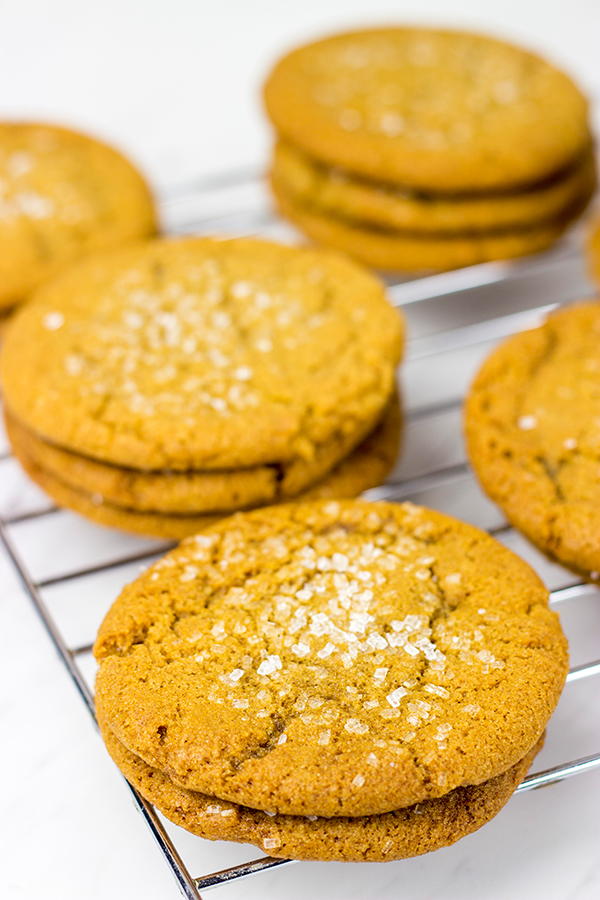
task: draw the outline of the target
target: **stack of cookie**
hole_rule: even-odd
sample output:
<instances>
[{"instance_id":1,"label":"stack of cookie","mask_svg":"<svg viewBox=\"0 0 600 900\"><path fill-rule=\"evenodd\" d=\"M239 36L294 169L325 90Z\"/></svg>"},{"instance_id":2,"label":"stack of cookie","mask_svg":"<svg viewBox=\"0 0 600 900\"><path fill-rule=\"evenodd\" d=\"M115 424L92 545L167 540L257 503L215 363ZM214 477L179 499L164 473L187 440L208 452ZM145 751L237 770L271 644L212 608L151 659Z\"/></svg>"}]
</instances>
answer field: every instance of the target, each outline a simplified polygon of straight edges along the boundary
<instances>
[{"instance_id":1,"label":"stack of cookie","mask_svg":"<svg viewBox=\"0 0 600 900\"><path fill-rule=\"evenodd\" d=\"M402 354L403 326L400 314L389 305L380 282L346 259L324 251L301 250L252 239L190 238L149 242L89 259L41 289L11 323L1 359L8 431L15 452L29 474L59 503L102 523L144 534L179 538L230 512L299 496L353 496L381 481L397 457L399 412L395 395L395 368Z\"/></svg>"},{"instance_id":2,"label":"stack of cookie","mask_svg":"<svg viewBox=\"0 0 600 900\"><path fill-rule=\"evenodd\" d=\"M540 327L510 337L487 358L471 387L466 405L466 435L471 463L486 492L502 507L508 519L549 556L597 581L600 577L600 490L599 467L600 437L600 302L588 302L565 307L549 316Z\"/></svg>"},{"instance_id":3,"label":"stack of cookie","mask_svg":"<svg viewBox=\"0 0 600 900\"><path fill-rule=\"evenodd\" d=\"M563 686L567 669L566 643L557 616L548 609L548 593L529 566L483 532L440 514L414 506L345 501L322 501L242 512L187 540L125 589L103 621L94 650L99 663L96 699L98 720L110 754L132 784L172 820L202 837L252 842L276 857L382 861L420 854L450 844L484 824L500 810L528 769Z\"/></svg>"},{"instance_id":4,"label":"stack of cookie","mask_svg":"<svg viewBox=\"0 0 600 900\"><path fill-rule=\"evenodd\" d=\"M27 297L31 291L78 259L90 253L152 235L156 230L156 214L149 189L139 173L122 155L110 147L85 135L54 126L30 123L0 123L0 312L4 312Z\"/></svg>"},{"instance_id":5,"label":"stack of cookie","mask_svg":"<svg viewBox=\"0 0 600 900\"><path fill-rule=\"evenodd\" d=\"M271 172L271 183L279 210L315 241L334 246L379 269L408 271L445 269L539 251L550 245L583 210L595 187L595 168L586 100L568 77L533 54L494 39L473 34L418 28L384 28L337 35L294 50L278 62L265 84L266 109L278 135Z\"/></svg>"}]
</instances>

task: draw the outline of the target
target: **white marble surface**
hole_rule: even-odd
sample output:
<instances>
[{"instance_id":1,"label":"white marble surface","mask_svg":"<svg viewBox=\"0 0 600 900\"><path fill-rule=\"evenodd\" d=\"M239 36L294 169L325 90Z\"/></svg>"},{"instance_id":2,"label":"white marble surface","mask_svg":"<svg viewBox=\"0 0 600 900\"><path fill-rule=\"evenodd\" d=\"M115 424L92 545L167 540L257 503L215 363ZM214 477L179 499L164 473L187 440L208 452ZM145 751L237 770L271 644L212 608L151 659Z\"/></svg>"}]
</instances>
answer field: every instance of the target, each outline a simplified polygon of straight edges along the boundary
<instances>
[{"instance_id":1,"label":"white marble surface","mask_svg":"<svg viewBox=\"0 0 600 900\"><path fill-rule=\"evenodd\" d=\"M597 42L600 8L597 0L513 0L362 3L352 0L306 1L292 5L264 0L207 2L109 0L93 5L74 0L0 0L0 116L34 116L76 124L115 140L143 163L154 182L164 190L197 174L262 161L268 138L256 100L257 86L270 58L295 39L358 21L407 17L491 27L547 51L573 70L593 91L600 88ZM49 900L104 900L131 897L159 900L178 896L174 882L105 753L80 700L59 663L6 558L0 554L0 767L5 776L0 797L0 894L9 900L39 896ZM547 789L516 797L492 824L456 846L424 858L387 865L298 864L216 890L227 900L244 897L323 898L357 900L373 896L409 900L540 898L547 900L592 900L600 896L597 811L600 798L599 771ZM117 555L122 558L153 545L97 528L66 512L13 526L10 533L39 580ZM122 583L136 573L137 564L128 564L96 576L45 588L44 596L72 645L87 644L102 613ZM535 768L596 751L600 746L597 679L569 685L551 727L547 746ZM412 477L425 467L463 459L457 415L449 413L410 429L401 474ZM600 657L600 608L596 594L561 608L575 665ZM172 828L178 846L195 875L258 856L257 850L201 841ZM46 501L9 460L0 463L0 512L19 513L43 508ZM436 493L437 502L490 527L499 523L498 514L466 477ZM410 364L405 381L411 404L435 401L440 382L425 363ZM482 345L456 360L450 353L445 362L455 377L448 391L461 390L486 347ZM514 535L509 542L538 566L551 587L565 584L565 572L546 563ZM434 502L425 491L417 499Z\"/></svg>"}]
</instances>

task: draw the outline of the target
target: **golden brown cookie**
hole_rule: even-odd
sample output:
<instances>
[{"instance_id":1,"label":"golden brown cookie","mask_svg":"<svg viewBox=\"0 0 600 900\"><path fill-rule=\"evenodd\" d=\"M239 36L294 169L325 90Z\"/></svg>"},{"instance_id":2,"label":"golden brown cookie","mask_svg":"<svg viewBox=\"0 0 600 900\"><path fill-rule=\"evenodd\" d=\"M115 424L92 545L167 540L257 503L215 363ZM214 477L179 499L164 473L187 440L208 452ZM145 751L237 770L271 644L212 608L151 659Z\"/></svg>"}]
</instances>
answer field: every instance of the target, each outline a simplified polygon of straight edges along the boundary
<instances>
[{"instance_id":1,"label":"golden brown cookie","mask_svg":"<svg viewBox=\"0 0 600 900\"><path fill-rule=\"evenodd\" d=\"M566 307L550 315L540 327L513 336L498 347L484 363L470 390L466 405L465 423L469 457L480 482L491 498L500 505L509 520L545 552L575 570L598 574L600 567L600 303L590 302Z\"/></svg>"},{"instance_id":2,"label":"golden brown cookie","mask_svg":"<svg viewBox=\"0 0 600 900\"><path fill-rule=\"evenodd\" d=\"M40 445L30 438L8 418L7 428L15 454L28 474L61 506L73 509L100 524L148 536L173 539L179 539L202 530L235 510L236 499L229 495L233 507L212 514L190 510L168 513L151 509L145 511L114 502L97 492L90 493L81 488L76 481L68 482L62 470L53 471L45 468L37 454ZM382 421L364 441L319 481L298 494L297 500L353 497L382 483L393 467L398 455L401 425L400 409L397 402L392 402ZM158 503L166 495L173 500L174 492L169 482L173 479L179 484L175 491L184 490L186 478L193 485L195 478L175 473L166 479L163 492L160 485L155 482L153 488ZM131 473L121 472L122 481L130 485ZM45 457L47 447L43 446L40 457ZM231 480L235 483L235 472Z\"/></svg>"},{"instance_id":3,"label":"golden brown cookie","mask_svg":"<svg viewBox=\"0 0 600 900\"><path fill-rule=\"evenodd\" d=\"M291 51L276 64L266 83L264 94L268 114L280 136L318 161L381 181L432 191L486 191L511 189L541 180L569 166L589 143L588 109L586 100L570 78L532 53L493 38L477 34L418 27L387 27L337 34Z\"/></svg>"},{"instance_id":4,"label":"golden brown cookie","mask_svg":"<svg viewBox=\"0 0 600 900\"><path fill-rule=\"evenodd\" d=\"M348 254L364 264L381 270L415 272L427 270L443 270L472 265L496 259L508 259L543 251L553 244L582 210L590 197L582 198L565 218L523 230L432 236L421 234L365 227L343 219L322 215L297 203L273 183L273 190L280 212L316 243L335 248Z\"/></svg>"},{"instance_id":5,"label":"golden brown cookie","mask_svg":"<svg viewBox=\"0 0 600 900\"><path fill-rule=\"evenodd\" d=\"M420 855L449 845L484 825L500 811L522 779L541 746L542 740L519 762L506 772L480 785L456 788L443 797L384 814L356 818L342 817L327 818L269 814L178 787L163 773L128 751L106 725L99 707L98 718L103 738L113 760L134 787L172 821L199 836L214 840L231 840L255 844L273 856L283 858L352 861L387 861ZM371 768L378 768L378 754L372 753Z\"/></svg>"},{"instance_id":6,"label":"golden brown cookie","mask_svg":"<svg viewBox=\"0 0 600 900\"><path fill-rule=\"evenodd\" d=\"M595 187L595 159L591 149L570 169L558 177L519 192L492 194L441 195L412 191L392 185L381 184L349 174L340 169L321 165L290 145L280 141L275 147L271 173L272 182L297 205L313 209L321 215L344 219L359 224L431 236L447 234L452 237L457 233L523 229L559 218L584 196L591 197Z\"/></svg>"},{"instance_id":7,"label":"golden brown cookie","mask_svg":"<svg viewBox=\"0 0 600 900\"><path fill-rule=\"evenodd\" d=\"M74 267L43 289L18 313L7 332L1 360L2 383L8 410L23 426L49 442L100 461L138 469L186 471L231 468L314 460L319 447L348 435L360 435L365 423L374 422L390 397L402 345L402 315L388 304L381 282L339 255L323 251L288 247L256 239L181 238L157 240L96 257Z\"/></svg>"},{"instance_id":8,"label":"golden brown cookie","mask_svg":"<svg viewBox=\"0 0 600 900\"><path fill-rule=\"evenodd\" d=\"M559 696L567 671L566 643L556 615L547 608L548 592L528 565L481 531L438 513L413 506L357 501L323 501L262 509L225 519L179 546L124 590L103 621L94 649L98 661L97 694L107 726L130 752L166 774L174 784L258 809L298 815L361 816L382 813L441 796L458 787L488 781L517 764L540 737ZM373 752L378 756L378 767L369 764Z\"/></svg>"},{"instance_id":9,"label":"golden brown cookie","mask_svg":"<svg viewBox=\"0 0 600 900\"><path fill-rule=\"evenodd\" d=\"M156 231L156 215L150 191L138 171L117 151L94 138L52 125L16 122L0 122L0 308L10 307L24 299L32 290L87 254L151 235Z\"/></svg>"}]
</instances>

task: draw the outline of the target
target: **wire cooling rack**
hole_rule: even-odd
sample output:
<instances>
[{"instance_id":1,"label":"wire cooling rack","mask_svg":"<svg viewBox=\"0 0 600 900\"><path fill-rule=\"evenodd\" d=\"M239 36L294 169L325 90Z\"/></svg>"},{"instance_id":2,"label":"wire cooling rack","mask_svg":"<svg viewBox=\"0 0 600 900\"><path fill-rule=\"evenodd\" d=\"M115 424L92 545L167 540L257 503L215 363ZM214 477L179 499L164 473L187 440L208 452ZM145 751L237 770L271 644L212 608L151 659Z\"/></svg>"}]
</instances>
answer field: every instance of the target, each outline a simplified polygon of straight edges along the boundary
<instances>
[{"instance_id":1,"label":"wire cooling rack","mask_svg":"<svg viewBox=\"0 0 600 900\"><path fill-rule=\"evenodd\" d=\"M548 253L515 262L490 263L438 275L389 284L392 302L404 309L410 338L402 373L405 420L404 448L396 468L386 484L367 493L370 499L401 500L410 498L481 526L530 561L551 588L552 605L576 610L586 603L598 609L599 589L545 559L502 519L501 513L483 497L468 467L461 438L460 411L462 398L476 367L500 338L536 323L553 307L590 294L582 260L581 235L576 232ZM132 538L90 525L69 512L56 509L21 473L6 444L0 455L0 539L28 595L90 715L94 718L92 642L98 622L124 583L168 548L165 543ZM294 234L273 216L258 172L241 170L195 181L171 192L163 201L163 219L168 232L252 233L287 240ZM178 847L183 833L171 826L130 787L135 802L185 897L198 899L204 890L290 863L266 856L198 876L191 872ZM600 751L566 760L528 776L516 790L520 793L558 782L600 766ZM569 672L566 693L572 683L600 675L600 660L584 656Z\"/></svg>"}]
</instances>

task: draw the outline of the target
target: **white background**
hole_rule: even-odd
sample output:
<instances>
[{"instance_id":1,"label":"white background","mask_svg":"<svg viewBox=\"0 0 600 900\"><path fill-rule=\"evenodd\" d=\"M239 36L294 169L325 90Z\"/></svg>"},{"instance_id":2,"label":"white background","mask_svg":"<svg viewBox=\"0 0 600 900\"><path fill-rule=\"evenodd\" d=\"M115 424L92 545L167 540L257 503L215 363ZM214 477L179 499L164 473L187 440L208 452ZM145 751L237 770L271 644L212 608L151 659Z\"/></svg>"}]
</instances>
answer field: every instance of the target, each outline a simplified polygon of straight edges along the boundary
<instances>
[{"instance_id":1,"label":"white background","mask_svg":"<svg viewBox=\"0 0 600 900\"><path fill-rule=\"evenodd\" d=\"M579 77L588 90L600 92L600 2L593 0L497 0L361 2L350 0L237 0L168 0L105 0L94 4L83 0L0 0L0 116L51 119L86 129L115 142L137 159L160 190L207 171L263 162L268 144L268 131L261 117L259 86L271 60L288 45L339 27L378 21L425 21L487 29L521 41L555 58ZM0 893L7 898L140 898L176 898L176 889L110 765L81 705L4 560L0 557L0 882ZM596 775L512 801L522 805L524 836L534 841L540 822L551 820L533 854L518 853L519 844L503 816L493 825L498 846L464 843L489 856L491 881L468 878L471 850L456 856L454 879L483 900L507 897L586 900L600 896L597 845L585 838L587 826L597 827L589 792L599 787ZM397 868L378 878L378 892L408 900ZM307 893L319 900L323 895L313 868L291 868L297 879L308 877ZM346 898L369 896L369 880L347 879ZM427 897L446 898L447 884L428 877ZM285 896L287 881L264 881L270 896ZM428 859L415 861L411 873L430 873L433 863ZM227 889L224 898L242 897L243 888ZM337 886L346 876L336 868ZM504 862L505 845L514 856Z\"/></svg>"},{"instance_id":2,"label":"white background","mask_svg":"<svg viewBox=\"0 0 600 900\"><path fill-rule=\"evenodd\" d=\"M258 89L270 63L284 48L327 31L359 24L404 20L440 23L491 30L545 52L579 76L587 87L600 88L599 40L600 4L597 0L393 0L378 2L347 0L105 0L96 3L71 0L0 0L0 114L14 116L35 116L75 124L116 141L139 160L155 180L166 185L209 167L226 167L263 159L268 133L262 121Z\"/></svg>"}]
</instances>

